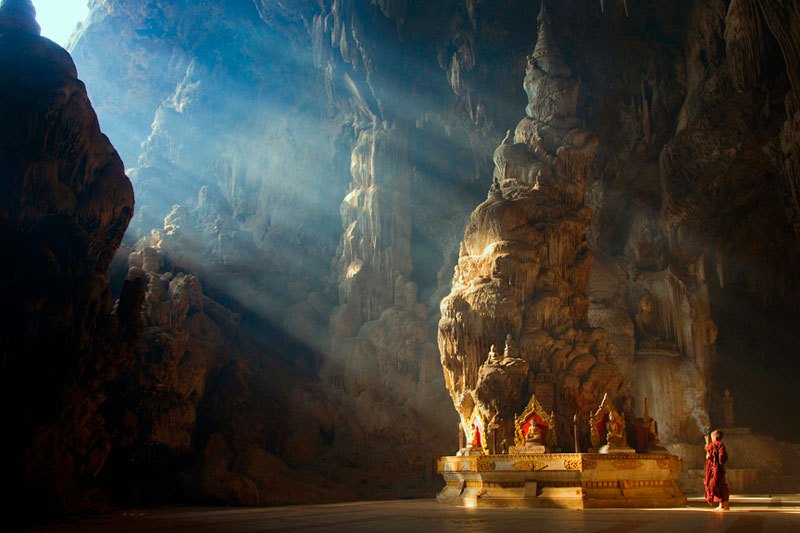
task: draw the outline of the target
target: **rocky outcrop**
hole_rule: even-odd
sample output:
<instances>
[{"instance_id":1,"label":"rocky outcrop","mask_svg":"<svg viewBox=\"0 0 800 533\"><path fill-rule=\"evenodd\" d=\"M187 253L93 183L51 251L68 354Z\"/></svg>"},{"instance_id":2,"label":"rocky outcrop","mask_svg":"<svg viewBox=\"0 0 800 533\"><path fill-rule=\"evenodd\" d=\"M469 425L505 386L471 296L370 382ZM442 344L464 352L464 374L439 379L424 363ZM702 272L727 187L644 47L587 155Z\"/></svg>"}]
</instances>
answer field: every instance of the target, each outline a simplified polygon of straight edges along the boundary
<instances>
[{"instance_id":1,"label":"rocky outcrop","mask_svg":"<svg viewBox=\"0 0 800 533\"><path fill-rule=\"evenodd\" d=\"M336 414L336 438L340 446L348 442L357 447L376 451L363 453L358 462L363 468L387 478L406 478L405 472L416 472L421 479L405 481L417 490L432 481L428 466L433 458L443 452L450 433L439 421L448 414L442 410L444 390L436 364L435 348L428 338L428 313L426 305L418 303L418 286L408 278L412 268L411 245L411 192L407 149L397 129L384 124L375 126L361 133L352 153L351 170L353 181L341 207L344 230L335 265L338 272L339 304L333 311L331 321L331 348L322 370L326 384L333 390L339 408ZM380 443L391 443L394 454L387 455ZM402 459L404 463L398 470L390 455Z\"/></svg>"},{"instance_id":2,"label":"rocky outcrop","mask_svg":"<svg viewBox=\"0 0 800 533\"><path fill-rule=\"evenodd\" d=\"M85 508L93 503L98 473L105 467L112 445L112 434L102 414L113 380L133 362L133 348L141 326L136 309L141 302L142 289L135 281L125 285L116 311L112 307L107 271L133 213L133 191L117 154L101 130L69 53L41 36L29 1L5 1L0 6L0 67L4 73L0 85L0 243L0 287L4 300L0 332L0 403L7 428L3 440L2 469L13 496L7 502L13 509L24 510L35 504L39 517L56 510Z\"/></svg>"},{"instance_id":3,"label":"rocky outcrop","mask_svg":"<svg viewBox=\"0 0 800 533\"><path fill-rule=\"evenodd\" d=\"M411 234L410 192L411 170L408 164L406 146L396 129L383 124L362 132L352 152L351 163L352 185L341 206L343 234L337 267L341 307L334 312L334 333L340 336L352 336L351 332L365 322L376 319L394 300L395 280L400 276L407 277L412 269L410 244Z\"/></svg>"},{"instance_id":4,"label":"rocky outcrop","mask_svg":"<svg viewBox=\"0 0 800 533\"><path fill-rule=\"evenodd\" d=\"M325 396L308 393L315 379L298 363L309 355L293 348L309 349L267 332L257 336L245 318L205 294L199 274L218 283L224 271L245 272L242 255L256 252L250 234L232 229L228 206L216 191L202 188L196 210L175 205L162 227L137 243L129 257L128 279L141 279L146 285L142 306L143 332L136 349L136 365L121 375L111 402L114 407L111 418L119 423L115 445L106 474L114 498L144 504L172 500L239 505L279 504L355 498L355 492L320 476L319 472L304 469L321 453L319 433L329 431L335 414L325 407ZM231 300L229 304L246 312L259 308L251 303ZM291 357L298 361L297 368L285 364ZM207 270L208 264L217 266L212 274Z\"/></svg>"},{"instance_id":5,"label":"rocky outcrop","mask_svg":"<svg viewBox=\"0 0 800 533\"><path fill-rule=\"evenodd\" d=\"M555 376L554 410L560 422L559 437L569 443L569 423L575 414L585 421L607 391L615 398L625 392L621 373L608 358L605 331L589 329L587 322L589 300L586 294L592 259L584 233L592 215L584 205L590 165L598 152L599 141L590 131L580 128L575 113L579 89L554 42L545 9L539 15L538 41L529 61L524 85L530 102L512 137L510 130L494 154L496 169L488 199L474 210L465 233L450 295L442 301L439 328L439 345L446 383L466 432L474 411L500 424L497 440L513 441L514 419L526 407L538 377ZM504 346L502 358L494 352Z\"/></svg>"}]
</instances>

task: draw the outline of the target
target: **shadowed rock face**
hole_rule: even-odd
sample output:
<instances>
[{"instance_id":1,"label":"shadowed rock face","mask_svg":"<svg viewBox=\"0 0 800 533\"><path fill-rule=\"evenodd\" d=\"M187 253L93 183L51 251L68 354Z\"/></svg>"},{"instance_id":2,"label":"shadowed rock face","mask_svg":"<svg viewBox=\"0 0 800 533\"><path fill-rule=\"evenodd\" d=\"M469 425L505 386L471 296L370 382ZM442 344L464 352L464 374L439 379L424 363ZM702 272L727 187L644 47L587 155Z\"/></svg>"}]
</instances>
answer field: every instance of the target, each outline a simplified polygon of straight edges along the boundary
<instances>
[{"instance_id":1,"label":"shadowed rock face","mask_svg":"<svg viewBox=\"0 0 800 533\"><path fill-rule=\"evenodd\" d=\"M36 501L45 515L53 509L86 507L95 476L103 468L111 448L111 437L101 415L108 385L132 360L132 347L140 331L139 310L142 292L135 282L127 284L115 313L112 309L107 271L133 213L133 190L117 154L101 130L69 54L53 43L40 37L29 2L5 2L0 7L0 102L0 289L4 301L0 332L2 416L8 427L3 442L2 467L16 488L10 505L25 509Z\"/></svg>"}]
</instances>

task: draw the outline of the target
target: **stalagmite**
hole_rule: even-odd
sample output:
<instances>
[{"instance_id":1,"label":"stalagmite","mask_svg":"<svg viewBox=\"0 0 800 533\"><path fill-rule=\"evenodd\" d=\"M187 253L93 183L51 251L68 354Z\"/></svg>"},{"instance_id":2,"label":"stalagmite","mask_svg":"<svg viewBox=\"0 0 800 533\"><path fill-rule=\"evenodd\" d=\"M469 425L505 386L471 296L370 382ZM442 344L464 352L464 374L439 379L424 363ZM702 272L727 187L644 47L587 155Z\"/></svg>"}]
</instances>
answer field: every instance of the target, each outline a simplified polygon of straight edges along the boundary
<instances>
[{"instance_id":1,"label":"stalagmite","mask_svg":"<svg viewBox=\"0 0 800 533\"><path fill-rule=\"evenodd\" d=\"M759 79L765 54L764 22L760 13L757 0L732 0L728 9L725 21L725 29L726 61L734 86L739 90L744 90L756 84Z\"/></svg>"},{"instance_id":2,"label":"stalagmite","mask_svg":"<svg viewBox=\"0 0 800 533\"><path fill-rule=\"evenodd\" d=\"M487 200L474 210L464 236L450 294L442 301L439 328L439 346L450 395L465 428L476 411L487 420L499 420L498 438L513 441L513 416L524 409L539 375L555 375L555 411L560 422L558 439L571 440L569 422L575 413L585 418L607 390L615 398L622 388L620 372L606 362L604 332L587 328L588 299L586 295L591 259L584 234L592 213L584 205L589 168L598 150L599 141L591 132L578 128L579 121L575 114L579 90L553 39L546 10L542 7L538 21L538 38L533 54L529 57L524 86L529 99L526 114L513 133L509 130L494 154L495 170ZM497 364L491 353L491 346L508 346L503 364Z\"/></svg>"}]
</instances>

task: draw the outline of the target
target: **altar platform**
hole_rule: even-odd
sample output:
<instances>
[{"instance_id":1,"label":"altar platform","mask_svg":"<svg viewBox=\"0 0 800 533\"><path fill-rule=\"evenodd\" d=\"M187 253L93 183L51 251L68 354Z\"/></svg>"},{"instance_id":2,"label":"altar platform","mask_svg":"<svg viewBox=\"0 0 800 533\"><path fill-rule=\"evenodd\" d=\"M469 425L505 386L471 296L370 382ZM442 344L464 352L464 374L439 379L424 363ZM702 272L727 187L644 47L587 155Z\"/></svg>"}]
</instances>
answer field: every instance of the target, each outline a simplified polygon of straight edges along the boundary
<instances>
[{"instance_id":1,"label":"altar platform","mask_svg":"<svg viewBox=\"0 0 800 533\"><path fill-rule=\"evenodd\" d=\"M665 508L686 506L687 499L676 483L682 467L680 457L668 454L655 454L543 453L545 454L445 456L439 459L437 469L447 483L437 497L439 503L475 508L488 507L549 507L579 509L600 508Z\"/></svg>"}]
</instances>

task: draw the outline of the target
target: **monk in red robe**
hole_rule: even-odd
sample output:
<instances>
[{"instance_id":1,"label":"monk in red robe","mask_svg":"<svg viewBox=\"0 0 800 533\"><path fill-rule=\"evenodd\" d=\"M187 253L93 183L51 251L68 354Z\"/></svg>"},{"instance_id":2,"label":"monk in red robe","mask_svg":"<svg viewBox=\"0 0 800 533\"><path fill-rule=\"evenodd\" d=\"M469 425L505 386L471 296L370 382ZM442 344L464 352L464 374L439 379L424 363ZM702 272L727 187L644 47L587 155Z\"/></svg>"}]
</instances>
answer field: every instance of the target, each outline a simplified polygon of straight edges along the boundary
<instances>
[{"instance_id":1,"label":"monk in red robe","mask_svg":"<svg viewBox=\"0 0 800 533\"><path fill-rule=\"evenodd\" d=\"M726 480L725 464L728 458L726 449L722 442L723 433L719 430L716 430L711 433L711 440L705 447L706 455L704 483L706 500L711 505L719 504L716 510L729 510L729 489Z\"/></svg>"}]
</instances>

